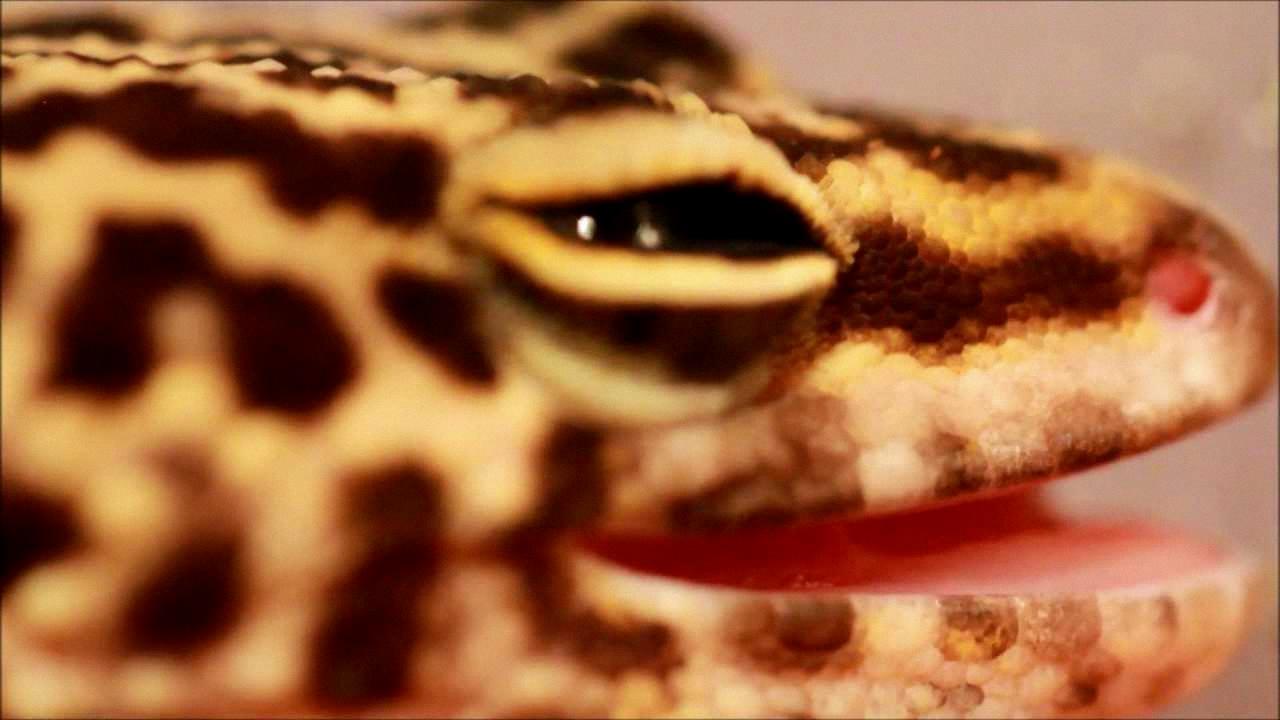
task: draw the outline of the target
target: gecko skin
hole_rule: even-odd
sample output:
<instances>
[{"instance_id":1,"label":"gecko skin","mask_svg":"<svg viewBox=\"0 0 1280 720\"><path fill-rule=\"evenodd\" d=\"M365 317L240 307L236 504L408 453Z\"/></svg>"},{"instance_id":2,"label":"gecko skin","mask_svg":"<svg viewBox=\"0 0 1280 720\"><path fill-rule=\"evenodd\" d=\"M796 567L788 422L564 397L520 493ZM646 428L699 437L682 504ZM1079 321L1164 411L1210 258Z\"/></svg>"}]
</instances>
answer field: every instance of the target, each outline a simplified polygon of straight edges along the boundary
<instances>
[{"instance_id":1,"label":"gecko skin","mask_svg":"<svg viewBox=\"0 0 1280 720\"><path fill-rule=\"evenodd\" d=\"M1149 711L1207 682L1243 635L1260 586L1252 565L1215 551L1142 581L1097 580L1109 547L1167 550L1160 531L1089 531L1087 543L1034 503L1032 483L1145 449L1225 416L1262 394L1274 375L1274 293L1228 230L1185 193L1124 164L1020 133L869 108L819 106L793 94L677 8L644 4L486 3L376 18L353 8L302 13L134 4L86 9L5 2L3 9L0 409L3 435L2 713L6 716L1095 716ZM1056 558L1031 581L1003 577L1029 557Z\"/></svg>"}]
</instances>

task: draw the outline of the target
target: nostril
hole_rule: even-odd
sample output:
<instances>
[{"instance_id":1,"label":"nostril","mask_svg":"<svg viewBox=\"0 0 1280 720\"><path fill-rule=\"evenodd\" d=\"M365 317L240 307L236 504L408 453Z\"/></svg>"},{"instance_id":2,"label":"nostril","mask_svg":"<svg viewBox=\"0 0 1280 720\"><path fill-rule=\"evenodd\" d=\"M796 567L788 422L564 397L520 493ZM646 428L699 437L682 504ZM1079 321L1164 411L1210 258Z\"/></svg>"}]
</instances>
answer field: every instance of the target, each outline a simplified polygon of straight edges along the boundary
<instances>
[{"instance_id":1,"label":"nostril","mask_svg":"<svg viewBox=\"0 0 1280 720\"><path fill-rule=\"evenodd\" d=\"M1185 315L1192 314L1202 306L1208 297L1212 284L1212 277L1199 261L1186 254L1172 254L1160 259L1149 271L1147 279L1147 291L1150 296L1162 302L1174 312Z\"/></svg>"}]
</instances>

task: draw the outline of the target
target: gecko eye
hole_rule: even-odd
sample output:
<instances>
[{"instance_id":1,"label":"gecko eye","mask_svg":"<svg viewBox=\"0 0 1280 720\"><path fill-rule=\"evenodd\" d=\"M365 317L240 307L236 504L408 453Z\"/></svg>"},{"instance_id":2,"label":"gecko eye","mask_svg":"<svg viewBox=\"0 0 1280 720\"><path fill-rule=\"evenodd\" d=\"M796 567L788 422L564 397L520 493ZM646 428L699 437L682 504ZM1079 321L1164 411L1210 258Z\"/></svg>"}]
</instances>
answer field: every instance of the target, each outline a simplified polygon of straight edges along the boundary
<instances>
[{"instance_id":1,"label":"gecko eye","mask_svg":"<svg viewBox=\"0 0 1280 720\"><path fill-rule=\"evenodd\" d=\"M806 322L820 297L833 280L837 262L824 248L827 231L792 200L765 189L739 186L732 178L716 178L576 198L489 203L471 223L495 292L501 336L518 360L563 395L569 407L595 419L632 422L663 421L717 412L751 398L770 379L772 365Z\"/></svg>"},{"instance_id":2,"label":"gecko eye","mask_svg":"<svg viewBox=\"0 0 1280 720\"><path fill-rule=\"evenodd\" d=\"M594 421L632 423L665 422L718 413L758 398L765 387L781 387L782 371L840 266L852 255L818 187L794 171L775 147L734 126L699 116L679 117L646 110L624 109L522 128L465 154L455 168L445 214L448 233L473 259L492 290L489 328L505 354L555 393L566 410Z\"/></svg>"},{"instance_id":3,"label":"gecko eye","mask_svg":"<svg viewBox=\"0 0 1280 720\"><path fill-rule=\"evenodd\" d=\"M822 242L803 215L795 208L763 192L737 189L728 183L710 181L633 193L617 197L576 202L544 203L528 209L558 236L600 246L656 252L721 255L732 258L778 258L786 255L823 250Z\"/></svg>"}]
</instances>

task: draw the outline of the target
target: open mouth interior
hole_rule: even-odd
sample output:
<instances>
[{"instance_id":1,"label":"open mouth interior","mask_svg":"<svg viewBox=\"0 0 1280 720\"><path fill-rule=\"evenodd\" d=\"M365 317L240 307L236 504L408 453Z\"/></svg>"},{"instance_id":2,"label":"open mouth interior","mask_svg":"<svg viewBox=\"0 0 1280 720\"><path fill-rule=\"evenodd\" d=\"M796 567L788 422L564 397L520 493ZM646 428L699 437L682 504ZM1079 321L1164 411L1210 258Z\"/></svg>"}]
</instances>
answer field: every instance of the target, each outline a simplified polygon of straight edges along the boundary
<instances>
[{"instance_id":1,"label":"open mouth interior","mask_svg":"<svg viewBox=\"0 0 1280 720\"><path fill-rule=\"evenodd\" d=\"M1182 532L1135 519L1069 520L1051 511L1038 489L889 515L814 522L776 527L740 529L709 534L616 534L596 532L578 537L580 546L599 557L635 571L697 583L763 591L814 591L837 590L890 594L967 594L1082 593L1166 583L1216 569L1227 561L1229 554L1210 543Z\"/></svg>"}]
</instances>

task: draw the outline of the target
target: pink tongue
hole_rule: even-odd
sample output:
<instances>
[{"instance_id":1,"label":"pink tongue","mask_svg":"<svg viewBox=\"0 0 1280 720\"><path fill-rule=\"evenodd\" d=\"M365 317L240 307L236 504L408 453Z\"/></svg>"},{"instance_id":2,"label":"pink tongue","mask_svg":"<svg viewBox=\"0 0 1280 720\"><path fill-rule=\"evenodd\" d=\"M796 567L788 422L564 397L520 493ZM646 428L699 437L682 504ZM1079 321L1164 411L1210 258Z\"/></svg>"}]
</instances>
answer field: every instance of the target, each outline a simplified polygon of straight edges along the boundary
<instances>
[{"instance_id":1,"label":"pink tongue","mask_svg":"<svg viewBox=\"0 0 1280 720\"><path fill-rule=\"evenodd\" d=\"M595 533L576 540L590 552L623 566L643 572L696 582L758 590L819 590L836 588L877 593L983 594L1051 592L1087 592L1159 582L1208 570L1224 561L1223 553L1205 542L1137 521L1079 522L1056 519L1030 493L1019 494L895 515L776 528L747 529L707 535L630 535Z\"/></svg>"}]
</instances>

